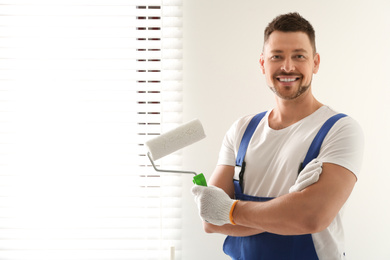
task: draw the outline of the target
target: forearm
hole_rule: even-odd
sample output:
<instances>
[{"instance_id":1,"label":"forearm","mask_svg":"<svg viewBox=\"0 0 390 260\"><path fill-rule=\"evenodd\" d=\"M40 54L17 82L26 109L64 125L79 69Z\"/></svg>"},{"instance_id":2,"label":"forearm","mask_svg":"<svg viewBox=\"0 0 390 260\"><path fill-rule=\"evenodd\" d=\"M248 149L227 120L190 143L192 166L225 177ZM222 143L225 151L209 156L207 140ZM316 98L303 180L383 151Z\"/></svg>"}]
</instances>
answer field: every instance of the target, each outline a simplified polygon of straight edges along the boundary
<instances>
[{"instance_id":1,"label":"forearm","mask_svg":"<svg viewBox=\"0 0 390 260\"><path fill-rule=\"evenodd\" d=\"M259 229L236 225L227 224L222 226L217 226L209 223L203 222L204 224L204 230L208 233L216 233L233 236L242 237L255 235L264 232L263 230Z\"/></svg>"},{"instance_id":2,"label":"forearm","mask_svg":"<svg viewBox=\"0 0 390 260\"><path fill-rule=\"evenodd\" d=\"M356 177L350 170L334 164L326 163L323 166L323 172L317 182L297 191L287 194L265 202L243 201L234 201L233 196L234 187L233 189L231 182L224 181L222 174L214 183L219 186L193 186L192 191L196 200L201 218L209 223L223 227L219 228L211 226L206 226L206 232L210 233L214 232L236 236L247 236L264 232L273 233L283 235L295 235L315 233L319 232L329 226L340 210L350 195L356 182ZM233 168L229 166L228 170L231 176L233 175ZM238 227L228 225L233 220Z\"/></svg>"},{"instance_id":3,"label":"forearm","mask_svg":"<svg viewBox=\"0 0 390 260\"><path fill-rule=\"evenodd\" d=\"M266 202L249 202L241 201L237 203L233 213L233 218L236 224L257 229L261 229L267 232L285 235L293 235L313 233L319 232L329 226L351 193L356 181L355 175L346 169L342 167L332 164L323 164L323 172L319 181L299 192L290 193Z\"/></svg>"},{"instance_id":4,"label":"forearm","mask_svg":"<svg viewBox=\"0 0 390 260\"><path fill-rule=\"evenodd\" d=\"M311 215L313 218L317 215L311 213L310 207L305 207L305 201L299 201L299 194L289 194L267 202L252 202L242 201L238 202L233 213L233 218L236 224L244 227L263 230L267 232L283 235L296 235L313 233L318 230L313 223L317 223L315 219L311 219Z\"/></svg>"}]
</instances>

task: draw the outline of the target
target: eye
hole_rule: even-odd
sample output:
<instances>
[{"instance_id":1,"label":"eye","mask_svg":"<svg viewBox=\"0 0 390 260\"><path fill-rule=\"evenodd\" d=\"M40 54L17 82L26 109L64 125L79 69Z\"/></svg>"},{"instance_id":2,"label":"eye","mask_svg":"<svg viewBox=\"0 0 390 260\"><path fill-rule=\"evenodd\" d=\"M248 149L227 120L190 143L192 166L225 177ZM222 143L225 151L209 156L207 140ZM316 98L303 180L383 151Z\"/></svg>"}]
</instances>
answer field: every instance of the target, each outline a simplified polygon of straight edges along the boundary
<instances>
[{"instance_id":1,"label":"eye","mask_svg":"<svg viewBox=\"0 0 390 260\"><path fill-rule=\"evenodd\" d=\"M273 55L272 57L271 55L271 60L276 60L281 59L281 56L279 55Z\"/></svg>"},{"instance_id":2,"label":"eye","mask_svg":"<svg viewBox=\"0 0 390 260\"><path fill-rule=\"evenodd\" d=\"M305 59L305 56L303 55L296 55L296 58L301 59Z\"/></svg>"}]
</instances>

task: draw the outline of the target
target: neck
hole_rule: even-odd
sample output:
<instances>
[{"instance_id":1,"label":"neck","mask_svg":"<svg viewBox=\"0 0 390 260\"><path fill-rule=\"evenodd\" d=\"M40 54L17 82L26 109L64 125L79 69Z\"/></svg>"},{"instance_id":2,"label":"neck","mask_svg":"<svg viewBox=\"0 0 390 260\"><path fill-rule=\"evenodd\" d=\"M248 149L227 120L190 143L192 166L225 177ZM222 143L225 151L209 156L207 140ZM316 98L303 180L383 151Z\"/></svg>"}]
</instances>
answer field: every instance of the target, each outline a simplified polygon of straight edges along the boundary
<instances>
[{"instance_id":1,"label":"neck","mask_svg":"<svg viewBox=\"0 0 390 260\"><path fill-rule=\"evenodd\" d=\"M276 130L285 128L299 121L313 113L323 105L315 99L310 90L303 95L293 100L285 100L280 98L276 96L276 106L273 110L269 117L269 126Z\"/></svg>"}]
</instances>

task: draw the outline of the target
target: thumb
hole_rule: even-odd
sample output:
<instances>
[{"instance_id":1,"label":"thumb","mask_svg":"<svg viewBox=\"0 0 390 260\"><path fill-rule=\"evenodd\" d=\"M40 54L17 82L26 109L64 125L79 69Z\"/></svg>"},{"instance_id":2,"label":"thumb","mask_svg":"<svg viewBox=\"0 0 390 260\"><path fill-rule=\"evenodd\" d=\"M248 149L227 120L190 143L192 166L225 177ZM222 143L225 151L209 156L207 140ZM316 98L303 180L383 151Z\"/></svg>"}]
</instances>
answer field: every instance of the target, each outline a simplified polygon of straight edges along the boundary
<instances>
[{"instance_id":1,"label":"thumb","mask_svg":"<svg viewBox=\"0 0 390 260\"><path fill-rule=\"evenodd\" d=\"M191 190L191 191L194 196L198 196L199 194L203 192L203 191L206 187L205 186L195 185L194 185Z\"/></svg>"},{"instance_id":2,"label":"thumb","mask_svg":"<svg viewBox=\"0 0 390 260\"><path fill-rule=\"evenodd\" d=\"M315 170L316 171L322 171L322 162L316 159L314 159L302 170L305 172L310 172Z\"/></svg>"}]
</instances>

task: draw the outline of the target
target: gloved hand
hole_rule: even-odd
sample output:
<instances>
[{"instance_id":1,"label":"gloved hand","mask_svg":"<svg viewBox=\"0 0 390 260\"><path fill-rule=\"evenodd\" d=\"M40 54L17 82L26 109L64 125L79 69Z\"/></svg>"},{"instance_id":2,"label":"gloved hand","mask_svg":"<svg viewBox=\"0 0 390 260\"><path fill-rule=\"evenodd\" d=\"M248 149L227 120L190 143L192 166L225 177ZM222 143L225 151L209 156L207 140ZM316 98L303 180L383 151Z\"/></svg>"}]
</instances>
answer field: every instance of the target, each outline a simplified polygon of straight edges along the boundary
<instances>
[{"instance_id":1,"label":"gloved hand","mask_svg":"<svg viewBox=\"0 0 390 260\"><path fill-rule=\"evenodd\" d=\"M221 189L217 187L213 186L207 186L209 187L195 185L192 189L192 192L195 197L195 202L197 203L200 215L203 220L209 223L220 226L230 223L230 224L234 224L231 215L233 211L235 205L238 201L232 199Z\"/></svg>"},{"instance_id":2,"label":"gloved hand","mask_svg":"<svg viewBox=\"0 0 390 260\"><path fill-rule=\"evenodd\" d=\"M309 163L307 164L305 168L301 171L294 185L289 189L289 193L296 192L300 191L311 185L315 183L319 180L320 175L322 172L322 162L316 159L314 159Z\"/></svg>"}]
</instances>

